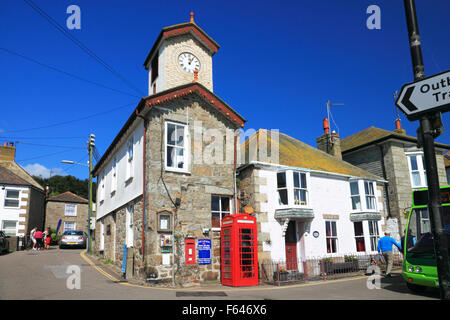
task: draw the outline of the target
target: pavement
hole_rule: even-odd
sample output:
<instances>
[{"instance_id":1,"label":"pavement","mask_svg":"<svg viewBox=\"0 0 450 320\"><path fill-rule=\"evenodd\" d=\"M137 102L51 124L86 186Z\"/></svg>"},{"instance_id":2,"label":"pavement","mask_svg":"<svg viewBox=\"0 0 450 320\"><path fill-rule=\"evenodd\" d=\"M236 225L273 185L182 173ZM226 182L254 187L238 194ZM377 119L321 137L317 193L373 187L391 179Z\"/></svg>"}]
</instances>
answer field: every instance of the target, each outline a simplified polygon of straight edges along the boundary
<instances>
[{"instance_id":1,"label":"pavement","mask_svg":"<svg viewBox=\"0 0 450 320\"><path fill-rule=\"evenodd\" d=\"M120 269L100 261L94 256L89 255L83 250L51 248L47 251L20 251L0 256L0 300L192 300L198 301L206 300L347 300L439 300L439 293L432 290L421 295L413 294L407 289L399 272L394 273L392 278L380 278L380 289L367 289L368 277L364 275L334 280L312 281L300 284L284 286L262 285L254 287L230 287L217 284L204 284L200 287L182 288L168 288L148 286L134 281L125 282L121 277Z\"/></svg>"}]
</instances>

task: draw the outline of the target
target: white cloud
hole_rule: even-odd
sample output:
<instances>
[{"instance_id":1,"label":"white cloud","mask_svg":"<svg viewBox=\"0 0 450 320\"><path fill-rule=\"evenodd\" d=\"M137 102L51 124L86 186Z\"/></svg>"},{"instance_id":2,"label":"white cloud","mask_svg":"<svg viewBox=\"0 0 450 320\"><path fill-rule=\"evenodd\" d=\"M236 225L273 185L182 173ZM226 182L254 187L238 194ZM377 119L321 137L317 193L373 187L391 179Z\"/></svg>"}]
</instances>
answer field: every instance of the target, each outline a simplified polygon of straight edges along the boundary
<instances>
[{"instance_id":1,"label":"white cloud","mask_svg":"<svg viewBox=\"0 0 450 320\"><path fill-rule=\"evenodd\" d=\"M40 176L43 178L49 178L50 176L59 175L64 176L68 174L61 168L53 168L49 169L42 165L37 163L34 164L30 164L25 166L24 169L30 174L34 176Z\"/></svg>"}]
</instances>

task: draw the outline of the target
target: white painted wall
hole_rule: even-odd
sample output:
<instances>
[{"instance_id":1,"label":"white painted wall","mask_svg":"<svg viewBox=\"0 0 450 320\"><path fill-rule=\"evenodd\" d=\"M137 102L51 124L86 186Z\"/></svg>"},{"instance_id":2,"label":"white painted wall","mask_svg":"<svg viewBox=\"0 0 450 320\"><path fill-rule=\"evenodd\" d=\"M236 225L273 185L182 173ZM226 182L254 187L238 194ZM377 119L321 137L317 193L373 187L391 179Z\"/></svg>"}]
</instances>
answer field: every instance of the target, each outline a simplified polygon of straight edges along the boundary
<instances>
[{"instance_id":1,"label":"white painted wall","mask_svg":"<svg viewBox=\"0 0 450 320\"><path fill-rule=\"evenodd\" d=\"M132 127L127 132L100 169L97 178L97 212L96 216L97 220L129 202L142 194L143 182L142 172L143 164L143 120L136 120ZM127 181L127 161L128 163L127 148L128 142L133 136L133 155L132 178ZM111 192L111 184L113 180L112 175L112 170L114 158L116 159L116 169L117 187L115 192ZM103 188L104 197L102 200L102 186ZM101 182L104 178L104 183Z\"/></svg>"},{"instance_id":2,"label":"white painted wall","mask_svg":"<svg viewBox=\"0 0 450 320\"><path fill-rule=\"evenodd\" d=\"M350 194L349 177L336 175L326 175L312 171L307 174L309 204L305 207L314 209L314 217L309 225L300 221L297 222L297 258L326 256L334 254L327 254L326 244L325 223L324 215L338 215L337 224L338 250L336 254L341 256L350 253L356 253L356 247L354 229L354 225L349 216L353 212ZM267 194L267 202L260 202L261 212L268 212L268 222L261 222L261 231L270 233L271 244L263 243L263 251L270 251L272 260L285 260L285 241L282 228L284 223L274 218L275 210L281 208L278 203L277 184L277 170L261 168L257 172L258 176L266 179L266 185L260 185L259 192ZM368 222L363 222L366 252L370 252ZM377 212L381 212L383 204L378 201L382 194L375 188L375 194L377 201ZM365 211L365 199L362 195L361 200L363 206L361 211ZM360 180L360 192L364 193L363 180ZM382 236L381 221L378 221L379 235ZM319 232L319 238L312 237L314 230ZM291 183L288 177L288 188Z\"/></svg>"},{"instance_id":3,"label":"white painted wall","mask_svg":"<svg viewBox=\"0 0 450 320\"><path fill-rule=\"evenodd\" d=\"M24 225L19 226L19 222L24 222L26 217L19 217L19 214L25 214L27 213L26 209L20 209L21 206L27 206L29 200L29 196L30 192L29 187L24 187L9 185L3 185L0 189L0 229L4 230L3 229L3 221L17 221L16 226L16 236L24 236L25 229ZM19 190L19 208L4 207L6 194L7 189L15 190ZM22 192L24 191L29 191L26 193ZM27 199L23 201L21 199ZM5 187L5 189L2 188Z\"/></svg>"}]
</instances>

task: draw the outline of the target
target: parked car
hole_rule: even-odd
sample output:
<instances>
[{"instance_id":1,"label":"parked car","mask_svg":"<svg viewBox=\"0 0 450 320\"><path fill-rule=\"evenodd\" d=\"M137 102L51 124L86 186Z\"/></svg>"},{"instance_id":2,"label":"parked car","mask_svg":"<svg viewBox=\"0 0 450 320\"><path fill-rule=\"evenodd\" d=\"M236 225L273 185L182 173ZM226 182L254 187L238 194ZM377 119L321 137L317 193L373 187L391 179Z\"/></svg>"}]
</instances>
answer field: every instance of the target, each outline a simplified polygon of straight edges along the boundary
<instances>
[{"instance_id":1,"label":"parked car","mask_svg":"<svg viewBox=\"0 0 450 320\"><path fill-rule=\"evenodd\" d=\"M65 231L62 236L60 241L59 246L60 249L66 247L75 247L86 248L87 239L87 235L84 231L78 230L72 230L70 231Z\"/></svg>"},{"instance_id":2,"label":"parked car","mask_svg":"<svg viewBox=\"0 0 450 320\"><path fill-rule=\"evenodd\" d=\"M8 253L9 251L9 241L7 239L8 236L2 231L0 231L0 253Z\"/></svg>"}]
</instances>

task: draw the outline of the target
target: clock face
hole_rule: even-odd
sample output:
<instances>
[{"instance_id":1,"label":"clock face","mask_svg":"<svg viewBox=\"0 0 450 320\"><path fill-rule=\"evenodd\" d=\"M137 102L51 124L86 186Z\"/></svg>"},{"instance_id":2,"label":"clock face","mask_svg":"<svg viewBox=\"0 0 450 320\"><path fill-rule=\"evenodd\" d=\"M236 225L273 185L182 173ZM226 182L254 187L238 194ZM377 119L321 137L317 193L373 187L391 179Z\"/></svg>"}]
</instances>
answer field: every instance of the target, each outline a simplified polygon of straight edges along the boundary
<instances>
[{"instance_id":1,"label":"clock face","mask_svg":"<svg viewBox=\"0 0 450 320\"><path fill-rule=\"evenodd\" d=\"M186 52L185 53L181 53L178 59L179 64L182 69L186 72L190 73L194 73L194 69L200 70L200 63L197 57L196 58L193 54Z\"/></svg>"}]
</instances>

